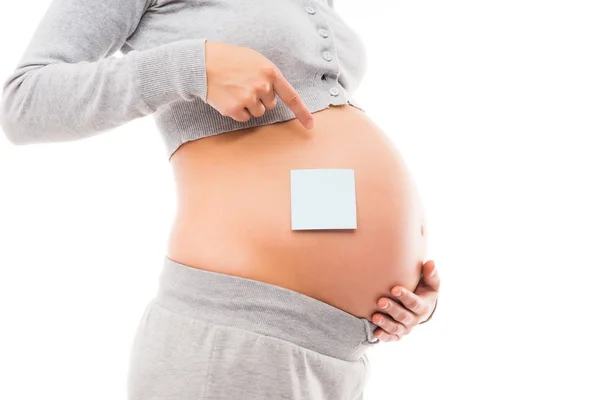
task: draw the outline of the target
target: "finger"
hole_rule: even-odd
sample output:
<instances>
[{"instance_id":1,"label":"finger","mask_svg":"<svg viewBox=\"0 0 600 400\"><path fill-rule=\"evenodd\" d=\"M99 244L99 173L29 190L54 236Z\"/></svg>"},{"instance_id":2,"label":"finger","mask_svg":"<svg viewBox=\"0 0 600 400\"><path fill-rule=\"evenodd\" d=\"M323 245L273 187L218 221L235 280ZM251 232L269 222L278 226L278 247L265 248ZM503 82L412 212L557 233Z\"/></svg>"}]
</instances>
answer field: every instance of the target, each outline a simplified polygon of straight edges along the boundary
<instances>
[{"instance_id":1,"label":"finger","mask_svg":"<svg viewBox=\"0 0 600 400\"><path fill-rule=\"evenodd\" d=\"M274 109L277 103L275 93L272 89L266 93L261 95L260 99L264 105L267 109Z\"/></svg>"},{"instance_id":2,"label":"finger","mask_svg":"<svg viewBox=\"0 0 600 400\"><path fill-rule=\"evenodd\" d=\"M423 279L425 284L431 287L433 291L439 291L440 283L440 279L438 274L437 269L433 260L429 260L424 264L422 274L423 272Z\"/></svg>"},{"instance_id":3,"label":"finger","mask_svg":"<svg viewBox=\"0 0 600 400\"><path fill-rule=\"evenodd\" d=\"M374 314L372 318L373 323L379 326L385 331L390 334L395 335L401 335L406 334L408 330L404 325L392 319L388 316L381 314Z\"/></svg>"},{"instance_id":4,"label":"finger","mask_svg":"<svg viewBox=\"0 0 600 400\"><path fill-rule=\"evenodd\" d=\"M256 88L256 93L258 100L262 102L263 106L267 109L273 109L276 105L276 97L273 88L272 84L269 82L265 82Z\"/></svg>"},{"instance_id":5,"label":"finger","mask_svg":"<svg viewBox=\"0 0 600 400\"><path fill-rule=\"evenodd\" d=\"M406 328L410 328L418 323L417 319L417 315L405 308L399 303L388 298L381 298L378 302L378 307L388 314L398 323L402 324Z\"/></svg>"},{"instance_id":6,"label":"finger","mask_svg":"<svg viewBox=\"0 0 600 400\"><path fill-rule=\"evenodd\" d=\"M246 105L246 108L252 116L256 117L260 117L264 114L266 110L264 105L261 101L257 99L258 100L250 104Z\"/></svg>"},{"instance_id":7,"label":"finger","mask_svg":"<svg viewBox=\"0 0 600 400\"><path fill-rule=\"evenodd\" d=\"M238 109L228 115L233 119L239 122L246 122L250 120L251 116L249 112L249 111L244 108L240 109Z\"/></svg>"},{"instance_id":8,"label":"finger","mask_svg":"<svg viewBox=\"0 0 600 400\"><path fill-rule=\"evenodd\" d=\"M374 332L374 336L383 342L394 342L400 340L401 338L400 336L392 334L390 334L379 328Z\"/></svg>"},{"instance_id":9,"label":"finger","mask_svg":"<svg viewBox=\"0 0 600 400\"><path fill-rule=\"evenodd\" d=\"M312 115L308 107L304 103L294 88L284 77L278 70L273 83L274 90L284 103L289 107L303 125L308 129L312 129L314 122Z\"/></svg>"},{"instance_id":10,"label":"finger","mask_svg":"<svg viewBox=\"0 0 600 400\"><path fill-rule=\"evenodd\" d=\"M427 304L419 296L403 287L398 286L392 289L392 293L402 304L406 308L414 313L414 314L419 315L426 313L428 310Z\"/></svg>"}]
</instances>

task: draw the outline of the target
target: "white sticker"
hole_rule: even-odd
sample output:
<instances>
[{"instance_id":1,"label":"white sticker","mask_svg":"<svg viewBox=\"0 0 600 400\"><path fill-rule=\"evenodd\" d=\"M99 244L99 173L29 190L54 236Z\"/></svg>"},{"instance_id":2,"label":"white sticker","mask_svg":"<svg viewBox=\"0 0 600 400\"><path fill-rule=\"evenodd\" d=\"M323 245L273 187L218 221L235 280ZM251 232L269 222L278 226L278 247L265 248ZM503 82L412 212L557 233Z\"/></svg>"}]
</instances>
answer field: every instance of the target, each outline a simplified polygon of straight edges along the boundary
<instances>
[{"instance_id":1,"label":"white sticker","mask_svg":"<svg viewBox=\"0 0 600 400\"><path fill-rule=\"evenodd\" d=\"M353 169L300 169L291 171L291 220L292 230L343 229L357 229L356 201L355 190L355 177Z\"/></svg>"}]
</instances>

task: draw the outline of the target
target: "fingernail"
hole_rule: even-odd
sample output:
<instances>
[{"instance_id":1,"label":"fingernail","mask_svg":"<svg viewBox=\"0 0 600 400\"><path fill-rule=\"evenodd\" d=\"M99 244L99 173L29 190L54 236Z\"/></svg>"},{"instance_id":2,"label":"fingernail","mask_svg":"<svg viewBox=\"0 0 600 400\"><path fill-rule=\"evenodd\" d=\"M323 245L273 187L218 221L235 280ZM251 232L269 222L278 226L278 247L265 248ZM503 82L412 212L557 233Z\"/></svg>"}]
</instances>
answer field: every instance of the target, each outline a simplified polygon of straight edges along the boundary
<instances>
[{"instance_id":1,"label":"fingernail","mask_svg":"<svg viewBox=\"0 0 600 400\"><path fill-rule=\"evenodd\" d=\"M397 296L403 295L402 294L402 290L398 289L400 290L395 290L397 291L393 294Z\"/></svg>"},{"instance_id":2,"label":"fingernail","mask_svg":"<svg viewBox=\"0 0 600 400\"><path fill-rule=\"evenodd\" d=\"M314 126L314 120L309 120L307 123L307 127L308 129L312 129Z\"/></svg>"}]
</instances>

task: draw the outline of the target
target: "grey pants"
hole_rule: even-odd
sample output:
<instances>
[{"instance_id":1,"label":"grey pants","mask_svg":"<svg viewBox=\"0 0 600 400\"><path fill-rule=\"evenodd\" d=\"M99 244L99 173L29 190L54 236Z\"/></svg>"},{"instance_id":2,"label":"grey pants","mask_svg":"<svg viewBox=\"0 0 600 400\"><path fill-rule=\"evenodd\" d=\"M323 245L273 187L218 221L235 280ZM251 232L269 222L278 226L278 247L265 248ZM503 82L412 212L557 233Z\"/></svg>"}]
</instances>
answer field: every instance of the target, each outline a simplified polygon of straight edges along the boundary
<instances>
[{"instance_id":1,"label":"grey pants","mask_svg":"<svg viewBox=\"0 0 600 400\"><path fill-rule=\"evenodd\" d=\"M263 400L267 399L314 400L361 400L370 369L366 350L380 342L373 334L377 326L366 319L357 317L328 304L294 291L259 281L193 268L176 262L165 256L157 294L148 304L139 323L131 349L127 382L128 400Z\"/></svg>"}]
</instances>

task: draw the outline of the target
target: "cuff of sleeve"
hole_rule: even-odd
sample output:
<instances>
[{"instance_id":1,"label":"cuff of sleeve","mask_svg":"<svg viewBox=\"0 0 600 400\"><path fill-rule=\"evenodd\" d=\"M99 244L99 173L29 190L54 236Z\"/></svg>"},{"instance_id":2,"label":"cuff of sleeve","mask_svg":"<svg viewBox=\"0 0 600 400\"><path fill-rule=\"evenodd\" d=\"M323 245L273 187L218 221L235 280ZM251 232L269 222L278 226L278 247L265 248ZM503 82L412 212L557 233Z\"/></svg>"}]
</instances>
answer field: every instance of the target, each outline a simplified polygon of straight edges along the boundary
<instances>
[{"instance_id":1,"label":"cuff of sleeve","mask_svg":"<svg viewBox=\"0 0 600 400\"><path fill-rule=\"evenodd\" d=\"M151 49L136 52L136 65L142 96L147 105L154 110L163 105L182 99L190 101L197 97L206 102L207 96L207 81L205 63L205 45L206 39L186 39L164 44Z\"/></svg>"}]
</instances>

